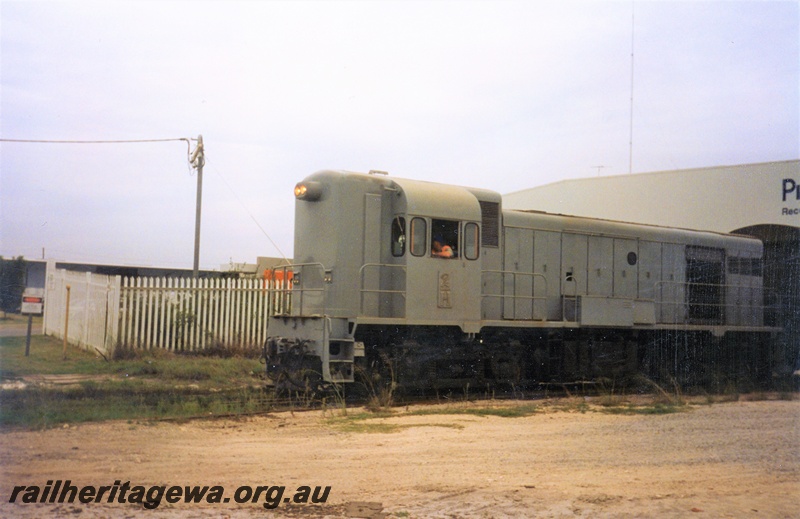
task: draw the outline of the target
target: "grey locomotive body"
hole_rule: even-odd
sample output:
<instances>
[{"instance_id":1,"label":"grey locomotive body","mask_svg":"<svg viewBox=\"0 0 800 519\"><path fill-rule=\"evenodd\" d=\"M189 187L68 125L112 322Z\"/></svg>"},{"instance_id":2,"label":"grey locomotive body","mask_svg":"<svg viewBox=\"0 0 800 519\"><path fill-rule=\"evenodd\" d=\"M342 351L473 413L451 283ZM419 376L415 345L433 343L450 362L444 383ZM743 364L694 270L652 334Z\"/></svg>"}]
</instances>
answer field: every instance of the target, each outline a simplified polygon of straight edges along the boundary
<instances>
[{"instance_id":1,"label":"grey locomotive body","mask_svg":"<svg viewBox=\"0 0 800 519\"><path fill-rule=\"evenodd\" d=\"M294 264L285 268L285 279L291 278L291 311L271 318L266 349L269 377L299 386L321 382L353 382L359 365L375 377L389 377L409 386L435 387L499 382L523 385L548 381L612 378L643 372L649 376L676 376L712 354L728 360L719 365L724 370L742 369L740 347L761 358L766 338L777 330L765 326L761 241L745 237L541 213L503 210L501 196L492 191L393 178L380 174L321 171L305 179L296 188ZM764 369L762 359L746 369Z\"/></svg>"}]
</instances>

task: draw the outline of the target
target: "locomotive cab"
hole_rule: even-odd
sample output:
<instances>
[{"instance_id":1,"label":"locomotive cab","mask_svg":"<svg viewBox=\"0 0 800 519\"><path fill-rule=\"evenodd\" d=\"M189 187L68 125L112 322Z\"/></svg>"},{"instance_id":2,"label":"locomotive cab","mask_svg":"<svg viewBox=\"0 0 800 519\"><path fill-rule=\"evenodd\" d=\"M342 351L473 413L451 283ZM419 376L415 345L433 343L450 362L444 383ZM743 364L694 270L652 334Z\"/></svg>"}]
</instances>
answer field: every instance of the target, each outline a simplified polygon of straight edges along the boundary
<instances>
[{"instance_id":1,"label":"locomotive cab","mask_svg":"<svg viewBox=\"0 0 800 519\"><path fill-rule=\"evenodd\" d=\"M491 192L411 180L392 179L382 174L365 175L346 172L323 171L306 178L296 186L294 262L281 278L293 280L285 295L292 305L285 314L271 317L266 356L274 364L273 375L282 372L288 362L300 365L300 371L319 372L322 382L353 382L355 358L363 355L364 345L355 340L358 325L450 326L466 333L477 333L480 329L480 299L471 296L481 291L483 206L487 204L495 210L491 225L499 226L499 195ZM496 227L489 234L497 236Z\"/></svg>"},{"instance_id":2,"label":"locomotive cab","mask_svg":"<svg viewBox=\"0 0 800 519\"><path fill-rule=\"evenodd\" d=\"M365 282L363 289L373 295L360 310L361 321L367 323L396 317L398 324L456 326L467 332L475 332L479 330L480 312L479 301L470 295L480 291L481 253L481 209L476 196L467 189L418 181L393 180L390 221L384 221L385 236L390 246L381 248L384 253L383 264L377 269L386 271ZM389 306L392 312L386 312L387 300L394 300L395 304Z\"/></svg>"}]
</instances>

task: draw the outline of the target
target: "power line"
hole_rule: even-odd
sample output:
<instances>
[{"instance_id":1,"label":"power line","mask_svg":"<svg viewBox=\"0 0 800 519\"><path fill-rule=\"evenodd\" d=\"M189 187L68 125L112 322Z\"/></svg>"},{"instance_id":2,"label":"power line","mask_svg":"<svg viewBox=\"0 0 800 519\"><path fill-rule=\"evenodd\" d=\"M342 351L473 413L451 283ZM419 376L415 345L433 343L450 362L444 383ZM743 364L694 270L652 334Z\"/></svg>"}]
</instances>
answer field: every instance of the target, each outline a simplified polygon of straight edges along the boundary
<instances>
[{"instance_id":1,"label":"power line","mask_svg":"<svg viewBox=\"0 0 800 519\"><path fill-rule=\"evenodd\" d=\"M166 142L186 142L187 146L187 154L190 165L198 170L195 235L193 277L197 279L199 271L199 250L200 228L201 208L202 186L202 171L205 161L202 134L197 139L183 138L142 139L88 140L55 140L33 139L0 139L0 142L46 144L132 144ZM191 142L196 140L197 146L194 152L191 152Z\"/></svg>"},{"instance_id":2,"label":"power line","mask_svg":"<svg viewBox=\"0 0 800 519\"><path fill-rule=\"evenodd\" d=\"M186 142L197 139L181 138L147 139L123 140L49 140L27 139L6 139L0 138L0 142L27 143L54 144L113 144L136 143L168 142L181 141Z\"/></svg>"},{"instance_id":3,"label":"power line","mask_svg":"<svg viewBox=\"0 0 800 519\"><path fill-rule=\"evenodd\" d=\"M38 144L133 144L148 143L171 142L187 142L187 157L191 154L191 142L199 140L195 138L176 138L142 139L105 140L55 140L33 139L8 139L0 138L0 142L31 144L29 143ZM189 163L193 162L190 158Z\"/></svg>"},{"instance_id":4,"label":"power line","mask_svg":"<svg viewBox=\"0 0 800 519\"><path fill-rule=\"evenodd\" d=\"M273 246L278 252L287 264L291 263L277 244L265 230L241 199L218 169L212 163L211 167L220 178L245 211Z\"/></svg>"},{"instance_id":5,"label":"power line","mask_svg":"<svg viewBox=\"0 0 800 519\"><path fill-rule=\"evenodd\" d=\"M198 147L195 151L195 155L189 157L190 164L198 168L199 181L203 165L205 164L205 157L203 153L202 137L195 138L134 139L130 140L52 140L30 139L6 139L0 138L0 142L47 144L118 144L141 143L170 142L186 142L191 148L191 141L198 141ZM290 262L276 243L264 229L216 167L213 168L222 181L261 231L280 254L285 262ZM200 190L200 184L198 184L198 194L195 245L195 272L198 267L199 224Z\"/></svg>"},{"instance_id":6,"label":"power line","mask_svg":"<svg viewBox=\"0 0 800 519\"><path fill-rule=\"evenodd\" d=\"M8 139L0 138L0 142L19 143L48 144L131 144L146 143L169 142L187 142L187 155L190 153L191 141L197 141L197 139L189 138L172 138L150 139L105 140L54 140L32 139Z\"/></svg>"}]
</instances>

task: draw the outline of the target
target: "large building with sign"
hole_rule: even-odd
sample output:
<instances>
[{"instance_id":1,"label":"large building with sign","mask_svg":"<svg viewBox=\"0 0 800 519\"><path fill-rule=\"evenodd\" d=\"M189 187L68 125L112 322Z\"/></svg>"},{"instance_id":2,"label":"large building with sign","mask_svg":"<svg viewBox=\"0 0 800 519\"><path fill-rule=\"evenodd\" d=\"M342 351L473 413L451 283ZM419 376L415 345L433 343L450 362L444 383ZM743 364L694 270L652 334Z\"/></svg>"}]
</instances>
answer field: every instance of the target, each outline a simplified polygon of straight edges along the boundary
<instances>
[{"instance_id":1,"label":"large building with sign","mask_svg":"<svg viewBox=\"0 0 800 519\"><path fill-rule=\"evenodd\" d=\"M765 285L781 307L788 340L795 344L794 351L800 350L800 160L784 161L668 171L639 174L565 180L504 195L503 202L505 209L537 210L547 212L682 228L751 235L760 238L765 244L764 261Z\"/></svg>"}]
</instances>

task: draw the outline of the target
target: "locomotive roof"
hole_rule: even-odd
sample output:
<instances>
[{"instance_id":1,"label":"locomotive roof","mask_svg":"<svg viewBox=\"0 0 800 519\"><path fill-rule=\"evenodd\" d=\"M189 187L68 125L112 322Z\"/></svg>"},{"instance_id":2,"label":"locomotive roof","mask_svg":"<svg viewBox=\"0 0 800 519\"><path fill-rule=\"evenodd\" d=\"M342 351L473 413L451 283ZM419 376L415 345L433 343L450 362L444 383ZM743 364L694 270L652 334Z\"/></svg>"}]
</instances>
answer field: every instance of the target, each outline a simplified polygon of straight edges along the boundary
<instances>
[{"instance_id":1,"label":"locomotive roof","mask_svg":"<svg viewBox=\"0 0 800 519\"><path fill-rule=\"evenodd\" d=\"M407 205L407 213L411 215L432 216L451 219L480 221L481 217L480 207L476 196L466 188L423 181L393 178L392 181L401 188L405 196Z\"/></svg>"},{"instance_id":2,"label":"locomotive roof","mask_svg":"<svg viewBox=\"0 0 800 519\"><path fill-rule=\"evenodd\" d=\"M597 218L576 216L532 210L503 209L504 225L508 226L567 232L571 231L613 237L718 246L738 240L740 246L750 248L754 251L762 251L761 241L753 237L715 232L628 222ZM502 196L495 191L424 181L399 178L381 175L359 173L341 170L322 170L308 178L350 177L381 185L385 189L398 188L403 192L407 205L406 212L411 215L430 216L452 219L481 221L480 201L502 202Z\"/></svg>"},{"instance_id":3,"label":"locomotive roof","mask_svg":"<svg viewBox=\"0 0 800 519\"><path fill-rule=\"evenodd\" d=\"M481 217L480 207L478 200L491 200L500 202L501 198L500 194L488 191L471 189L463 187L426 181L406 179L387 176L383 174L366 174L340 170L325 170L316 172L305 180L328 180L335 181L347 179L372 184L374 189L394 189L402 193L406 204L405 211L410 215L427 216L447 219L480 221Z\"/></svg>"},{"instance_id":4,"label":"locomotive roof","mask_svg":"<svg viewBox=\"0 0 800 519\"><path fill-rule=\"evenodd\" d=\"M527 227L531 227L532 219L536 222L533 226L545 230L558 230L567 232L571 231L624 238L637 238L688 243L702 243L706 245L721 245L722 242L739 241L741 245L749 244L756 250L761 250L762 246L761 241L754 237L711 231L679 228L649 224L635 223L614 220L576 216L532 210L515 210L504 209L505 225Z\"/></svg>"}]
</instances>

